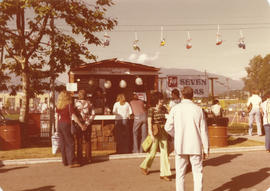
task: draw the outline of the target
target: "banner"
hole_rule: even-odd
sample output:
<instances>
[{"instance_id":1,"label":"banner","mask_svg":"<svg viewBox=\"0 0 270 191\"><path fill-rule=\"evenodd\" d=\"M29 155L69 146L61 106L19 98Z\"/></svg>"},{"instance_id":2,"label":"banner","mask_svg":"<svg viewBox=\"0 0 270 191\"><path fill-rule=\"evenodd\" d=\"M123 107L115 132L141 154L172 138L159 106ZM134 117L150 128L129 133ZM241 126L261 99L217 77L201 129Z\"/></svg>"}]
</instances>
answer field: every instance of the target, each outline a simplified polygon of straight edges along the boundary
<instances>
[{"instance_id":1,"label":"banner","mask_svg":"<svg viewBox=\"0 0 270 191\"><path fill-rule=\"evenodd\" d=\"M209 95L209 82L208 78L204 75L179 75L175 76L169 75L171 76L167 76L167 91L171 91L175 88L179 90L180 90L185 86L189 86L193 89L194 93L194 97L208 97Z\"/></svg>"}]
</instances>

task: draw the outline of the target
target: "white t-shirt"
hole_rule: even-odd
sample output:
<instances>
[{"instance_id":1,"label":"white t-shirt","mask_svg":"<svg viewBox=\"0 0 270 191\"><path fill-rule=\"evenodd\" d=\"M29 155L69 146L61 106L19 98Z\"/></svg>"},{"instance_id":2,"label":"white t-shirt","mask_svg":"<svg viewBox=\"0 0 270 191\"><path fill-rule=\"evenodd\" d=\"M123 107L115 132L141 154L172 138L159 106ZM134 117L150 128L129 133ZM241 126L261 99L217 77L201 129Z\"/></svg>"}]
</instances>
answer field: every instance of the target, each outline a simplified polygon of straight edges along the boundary
<instances>
[{"instance_id":1,"label":"white t-shirt","mask_svg":"<svg viewBox=\"0 0 270 191\"><path fill-rule=\"evenodd\" d=\"M43 102L44 103L41 103L39 107L40 107L40 112L43 113L47 112L48 106L47 104Z\"/></svg>"},{"instance_id":2,"label":"white t-shirt","mask_svg":"<svg viewBox=\"0 0 270 191\"><path fill-rule=\"evenodd\" d=\"M113 107L113 114L117 115L116 116L116 119L128 119L132 113L132 110L130 104L127 102L126 101L124 105L120 105L120 102L116 102Z\"/></svg>"},{"instance_id":3,"label":"white t-shirt","mask_svg":"<svg viewBox=\"0 0 270 191\"><path fill-rule=\"evenodd\" d=\"M268 99L264 101L261 105L263 113L263 124L265 125L270 124L270 99Z\"/></svg>"},{"instance_id":4,"label":"white t-shirt","mask_svg":"<svg viewBox=\"0 0 270 191\"><path fill-rule=\"evenodd\" d=\"M251 102L252 104L252 110L255 109L259 109L262 102L262 101L261 97L255 94L253 94L248 100L247 105L248 107Z\"/></svg>"},{"instance_id":5,"label":"white t-shirt","mask_svg":"<svg viewBox=\"0 0 270 191\"><path fill-rule=\"evenodd\" d=\"M221 106L219 104L215 104L211 106L211 111L217 118L217 116L221 116Z\"/></svg>"}]
</instances>

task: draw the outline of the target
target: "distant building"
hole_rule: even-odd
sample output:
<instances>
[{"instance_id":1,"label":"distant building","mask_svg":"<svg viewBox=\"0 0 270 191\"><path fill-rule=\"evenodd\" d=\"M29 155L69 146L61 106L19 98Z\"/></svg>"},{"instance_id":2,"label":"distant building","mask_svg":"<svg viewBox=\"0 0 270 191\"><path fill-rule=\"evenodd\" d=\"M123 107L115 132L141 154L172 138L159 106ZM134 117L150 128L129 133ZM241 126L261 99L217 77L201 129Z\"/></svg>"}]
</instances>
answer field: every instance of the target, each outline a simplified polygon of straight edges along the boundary
<instances>
[{"instance_id":1,"label":"distant building","mask_svg":"<svg viewBox=\"0 0 270 191\"><path fill-rule=\"evenodd\" d=\"M22 101L23 93L21 92L17 92L17 95L14 96L9 94L9 92L0 92L0 104L4 107L10 111L17 112L19 112L20 108L22 105ZM30 111L35 112L33 111L37 112L38 111L38 107L40 102L45 102L46 97L48 100L49 98L49 93L44 93L46 94L38 95L34 98L32 98L31 97L29 107L30 105Z\"/></svg>"}]
</instances>

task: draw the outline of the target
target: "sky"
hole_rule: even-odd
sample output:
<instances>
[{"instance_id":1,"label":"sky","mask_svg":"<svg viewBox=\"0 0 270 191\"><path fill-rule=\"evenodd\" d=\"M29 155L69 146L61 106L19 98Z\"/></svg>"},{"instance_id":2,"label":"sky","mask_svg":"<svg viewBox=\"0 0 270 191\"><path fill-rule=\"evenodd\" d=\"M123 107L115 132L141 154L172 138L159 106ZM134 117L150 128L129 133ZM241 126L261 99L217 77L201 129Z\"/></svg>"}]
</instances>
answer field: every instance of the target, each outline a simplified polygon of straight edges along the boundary
<instances>
[{"instance_id":1,"label":"sky","mask_svg":"<svg viewBox=\"0 0 270 191\"><path fill-rule=\"evenodd\" d=\"M250 60L256 55L260 55L264 56L270 53L270 7L267 0L114 0L115 5L108 8L108 15L118 19L118 26L112 31L106 31L110 37L110 46L106 47L89 46L91 51L98 56L98 60L117 58L121 60L144 64L156 67L189 69L193 69L226 76L235 79L240 79L246 75L245 69L248 65ZM240 37L240 29L242 32L246 46L246 50L238 48L238 41ZM135 31L139 42L140 52L133 50L132 45L135 38ZM218 28L218 24L223 43L217 47L216 43L216 35ZM192 45L192 49L186 49L187 31L189 31ZM167 44L163 47L160 46L161 34L161 27L163 27L163 35ZM86 1L91 4L94 0ZM103 33L99 35L103 37Z\"/></svg>"}]
</instances>

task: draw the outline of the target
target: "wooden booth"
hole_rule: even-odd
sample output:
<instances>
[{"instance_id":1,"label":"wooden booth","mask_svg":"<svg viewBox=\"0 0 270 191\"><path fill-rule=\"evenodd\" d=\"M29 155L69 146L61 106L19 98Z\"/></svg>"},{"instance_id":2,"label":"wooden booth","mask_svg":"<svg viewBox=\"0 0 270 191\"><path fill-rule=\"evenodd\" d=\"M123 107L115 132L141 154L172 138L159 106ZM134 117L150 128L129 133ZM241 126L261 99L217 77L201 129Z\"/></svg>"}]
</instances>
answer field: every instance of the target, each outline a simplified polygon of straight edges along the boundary
<instances>
[{"instance_id":1,"label":"wooden booth","mask_svg":"<svg viewBox=\"0 0 270 191\"><path fill-rule=\"evenodd\" d=\"M158 74L160 69L153 67L140 64L123 61L120 61L115 58L114 59L110 59L78 66L77 68L72 68L69 73L69 83L77 83L77 89L79 90L84 89L87 93L95 106L96 114L95 120L92 126L92 150L114 150L116 144L114 140L114 135L113 133L115 116L111 114L113 105L116 101L117 94L124 93L128 102L129 102L134 91L143 99L147 102L149 102L149 96L152 91L158 90ZM104 104L99 104L103 101L97 101L101 99L104 100Z\"/></svg>"}]
</instances>

